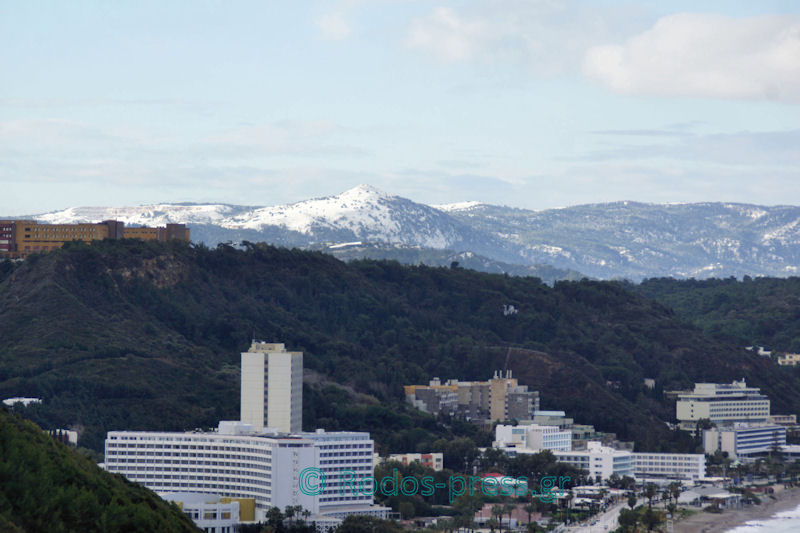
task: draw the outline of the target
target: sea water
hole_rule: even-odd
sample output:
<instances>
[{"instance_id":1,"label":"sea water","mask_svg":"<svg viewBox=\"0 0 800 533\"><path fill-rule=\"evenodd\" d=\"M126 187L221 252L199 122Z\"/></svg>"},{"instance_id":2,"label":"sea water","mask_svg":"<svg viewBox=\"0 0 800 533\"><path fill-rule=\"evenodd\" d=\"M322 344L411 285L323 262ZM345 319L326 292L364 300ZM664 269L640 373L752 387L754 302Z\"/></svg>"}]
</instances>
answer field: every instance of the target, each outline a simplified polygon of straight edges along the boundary
<instances>
[{"instance_id":1,"label":"sea water","mask_svg":"<svg viewBox=\"0 0 800 533\"><path fill-rule=\"evenodd\" d=\"M786 511L779 512L768 518L748 521L744 524L728 530L724 533L794 533L800 531L800 505L794 509Z\"/></svg>"}]
</instances>

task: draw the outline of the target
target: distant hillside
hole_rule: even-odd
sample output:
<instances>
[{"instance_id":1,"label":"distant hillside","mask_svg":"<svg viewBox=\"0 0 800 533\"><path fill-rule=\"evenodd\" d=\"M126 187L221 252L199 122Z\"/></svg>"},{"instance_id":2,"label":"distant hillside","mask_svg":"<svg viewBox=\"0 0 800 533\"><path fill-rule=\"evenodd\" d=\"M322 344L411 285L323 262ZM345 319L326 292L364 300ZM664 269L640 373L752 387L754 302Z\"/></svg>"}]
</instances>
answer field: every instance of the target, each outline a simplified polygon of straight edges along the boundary
<instances>
[{"instance_id":1,"label":"distant hillside","mask_svg":"<svg viewBox=\"0 0 800 533\"><path fill-rule=\"evenodd\" d=\"M636 287L637 291L670 307L682 318L694 324L709 334L745 346L763 346L770 350L800 352L800 278L747 278L740 281L732 278L722 279L695 280L651 279Z\"/></svg>"},{"instance_id":2,"label":"distant hillside","mask_svg":"<svg viewBox=\"0 0 800 533\"><path fill-rule=\"evenodd\" d=\"M347 264L325 254L251 245L245 250L127 241L102 241L91 245L73 244L53 253L31 257L0 280L0 397L39 396L45 403L27 408L25 413L47 427L80 426L84 445L100 449L107 429L191 429L238 417L239 354L253 336L303 351L308 374L304 423L309 430L317 424L333 429L370 429L383 451L405 451L443 435L466 434L466 428L445 428L403 405L402 384L427 382L433 376L484 380L496 369L510 368L524 383L542 391L543 408L566 410L579 421L636 441L645 449L685 448L691 444L669 431L664 422L674 418L674 403L662 400L660 390L689 386L693 381L725 381L745 377L772 397L775 412L800 412L800 379L730 342L712 340L668 309L613 282L559 282L550 288L538 279L485 274L458 268L410 267L391 262L357 261ZM655 378L656 390L645 389L643 378ZM502 306L509 304L520 312L505 317Z\"/></svg>"},{"instance_id":3,"label":"distant hillside","mask_svg":"<svg viewBox=\"0 0 800 533\"><path fill-rule=\"evenodd\" d=\"M127 531L136 532L188 532L199 531L190 520L176 507L160 499L156 494L141 486L127 481L122 476L109 474L84 457L48 436L33 424L9 413L5 408L0 407L0 531L14 533L42 531L51 532L96 532L101 533Z\"/></svg>"},{"instance_id":4,"label":"distant hillside","mask_svg":"<svg viewBox=\"0 0 800 533\"><path fill-rule=\"evenodd\" d=\"M467 202L447 205L429 206L386 193L365 184L337 195L284 205L264 207L220 204L161 204L133 207L81 207L33 216L47 222L99 221L112 218L131 224L162 225L171 221L190 225L193 240L213 247L222 242L265 242L281 246L320 249L330 253L330 245L358 241L374 250L382 250L383 257L405 262L407 255L394 247L422 249L422 256L435 261L437 250L471 254L487 259L474 265L476 269L495 272L504 265L550 265L559 271L578 272L593 278L639 280L652 277L701 278L736 276L792 276L800 272L800 207L717 203L675 204L648 204L633 202L617 202L535 211ZM503 272L514 274L511 266Z\"/></svg>"},{"instance_id":5,"label":"distant hillside","mask_svg":"<svg viewBox=\"0 0 800 533\"><path fill-rule=\"evenodd\" d=\"M344 261L350 261L358 259L390 260L409 265L450 266L454 263L459 267L481 272L519 276L531 276L539 278L544 282L551 285L559 280L578 280L586 277L579 272L556 268L546 264L534 264L530 265L514 264L495 260L469 252L457 252L450 250L441 250L400 245L391 245L348 243L338 245L319 247L311 246L310 249L328 253Z\"/></svg>"}]
</instances>

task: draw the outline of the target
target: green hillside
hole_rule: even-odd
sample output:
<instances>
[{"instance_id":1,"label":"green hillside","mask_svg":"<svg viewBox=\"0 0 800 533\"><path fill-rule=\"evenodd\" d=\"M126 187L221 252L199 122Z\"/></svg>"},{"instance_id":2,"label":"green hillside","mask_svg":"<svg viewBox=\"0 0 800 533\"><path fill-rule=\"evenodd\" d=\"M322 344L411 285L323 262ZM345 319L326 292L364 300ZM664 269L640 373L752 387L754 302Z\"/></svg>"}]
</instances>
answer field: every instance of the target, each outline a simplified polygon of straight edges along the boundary
<instances>
[{"instance_id":1,"label":"green hillside","mask_svg":"<svg viewBox=\"0 0 800 533\"><path fill-rule=\"evenodd\" d=\"M764 346L774 350L800 352L800 278L745 278L739 281L734 278L699 280L676 280L665 278L645 280L636 290L673 308L680 317L692 323L710 335L728 340L742 346Z\"/></svg>"},{"instance_id":2,"label":"green hillside","mask_svg":"<svg viewBox=\"0 0 800 533\"><path fill-rule=\"evenodd\" d=\"M23 532L46 531L50 533L69 532L103 533L113 531L148 532L182 532L197 531L192 522L176 507L162 500L152 492L119 476L104 472L91 461L48 436L33 424L9 413L6 409L0 407L0 532Z\"/></svg>"},{"instance_id":3,"label":"green hillside","mask_svg":"<svg viewBox=\"0 0 800 533\"><path fill-rule=\"evenodd\" d=\"M463 269L400 266L392 262L363 261L346 264L324 254L252 245L245 251L129 241L105 241L91 245L75 244L50 254L28 258L0 283L0 396L40 396L45 403L25 409L25 414L46 427L80 426L83 445L101 450L104 433L111 429L187 429L214 425L220 419L238 419L239 354L254 336L305 352L307 374L304 413L305 428L371 429L382 451L404 451L440 437L469 436L474 429L457 424L446 428L403 405L402 384L427 382L429 378L487 379L495 369L510 368L521 382L541 391L543 409L564 409L577 420L637 441L641 449L686 449L694 445L682 436L672 434L663 423L674 416L674 404L662 400L661 390L689 386L694 380L729 380L745 377L772 397L774 412L800 412L800 380L729 342L711 339L664 307L613 282L560 282L550 288L537 279L485 274ZM643 378L656 378L656 390L645 389ZM505 317L503 305L513 305L519 312Z\"/></svg>"}]
</instances>

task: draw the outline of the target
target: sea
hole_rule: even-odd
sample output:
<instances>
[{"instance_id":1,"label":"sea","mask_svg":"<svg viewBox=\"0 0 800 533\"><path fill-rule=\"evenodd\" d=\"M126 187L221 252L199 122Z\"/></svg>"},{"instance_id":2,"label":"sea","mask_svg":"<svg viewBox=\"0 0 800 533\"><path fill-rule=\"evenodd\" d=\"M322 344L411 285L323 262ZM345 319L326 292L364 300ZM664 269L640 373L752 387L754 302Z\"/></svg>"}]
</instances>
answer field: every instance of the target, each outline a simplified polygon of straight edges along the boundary
<instances>
[{"instance_id":1,"label":"sea","mask_svg":"<svg viewBox=\"0 0 800 533\"><path fill-rule=\"evenodd\" d=\"M749 521L744 524L728 530L724 533L793 533L800 532L800 505L794 509L786 511L779 512L768 518Z\"/></svg>"}]
</instances>

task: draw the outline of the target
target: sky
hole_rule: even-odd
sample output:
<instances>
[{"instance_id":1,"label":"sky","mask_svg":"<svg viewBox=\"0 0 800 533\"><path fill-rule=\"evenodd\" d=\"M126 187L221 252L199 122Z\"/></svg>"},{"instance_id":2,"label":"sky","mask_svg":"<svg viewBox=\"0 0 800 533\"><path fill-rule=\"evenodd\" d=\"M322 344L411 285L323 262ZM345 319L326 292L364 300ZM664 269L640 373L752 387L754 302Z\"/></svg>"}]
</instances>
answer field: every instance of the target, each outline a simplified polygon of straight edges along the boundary
<instances>
[{"instance_id":1,"label":"sky","mask_svg":"<svg viewBox=\"0 0 800 533\"><path fill-rule=\"evenodd\" d=\"M165 202L186 202L273 205L336 194L363 183L422 203L476 201L538 210L588 203L628 200L659 203L717 201L800 206L800 1L632 1L488 0L449 2L401 0L281 1L44 1L0 0L0 215L19 216L78 206L123 206Z\"/></svg>"}]
</instances>

